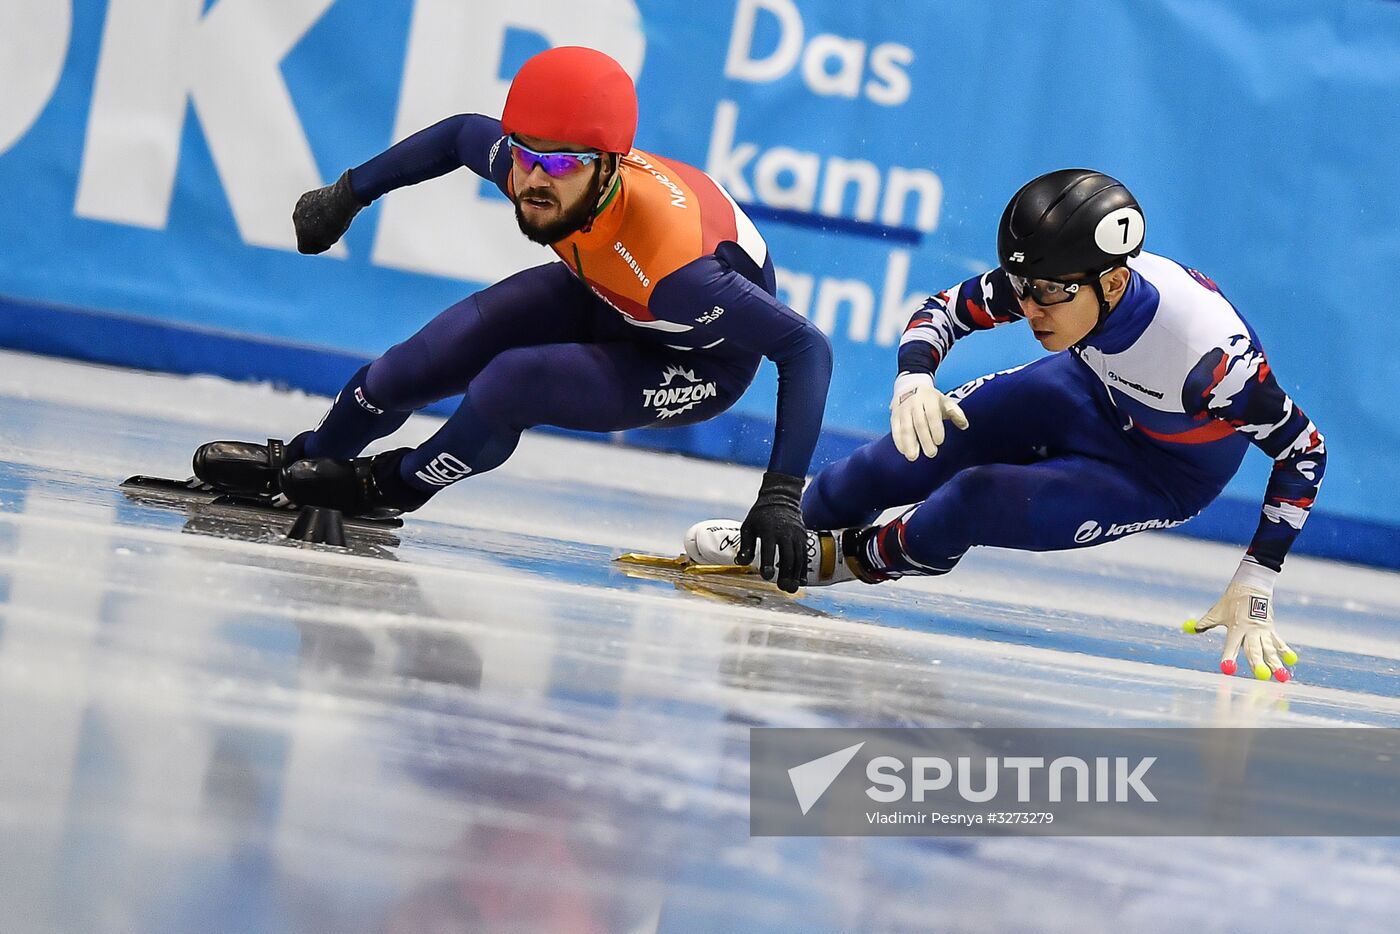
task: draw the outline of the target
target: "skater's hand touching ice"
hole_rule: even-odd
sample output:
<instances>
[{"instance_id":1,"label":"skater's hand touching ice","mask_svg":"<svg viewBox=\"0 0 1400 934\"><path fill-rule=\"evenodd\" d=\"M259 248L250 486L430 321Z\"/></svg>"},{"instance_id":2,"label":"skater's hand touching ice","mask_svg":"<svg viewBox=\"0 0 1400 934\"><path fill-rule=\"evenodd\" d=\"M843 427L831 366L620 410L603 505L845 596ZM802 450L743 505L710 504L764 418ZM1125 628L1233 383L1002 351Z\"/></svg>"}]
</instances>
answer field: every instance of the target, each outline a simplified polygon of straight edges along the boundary
<instances>
[{"instance_id":1,"label":"skater's hand touching ice","mask_svg":"<svg viewBox=\"0 0 1400 934\"><path fill-rule=\"evenodd\" d=\"M764 474L758 498L741 526L739 551L734 562L740 566L753 563L756 546L760 557L759 565L760 573L765 580L776 580L778 588L791 594L806 583L808 564L807 535L799 509L803 478L770 472Z\"/></svg>"},{"instance_id":2,"label":"skater's hand touching ice","mask_svg":"<svg viewBox=\"0 0 1400 934\"><path fill-rule=\"evenodd\" d=\"M1242 646L1251 671L1257 679L1268 680L1271 675L1282 683L1291 677L1288 667L1296 664L1298 656L1279 636L1275 630L1272 608L1273 585L1278 573L1246 559L1240 565L1224 595L1200 620L1188 620L1184 627L1187 632L1200 633L1221 626L1226 626L1225 644L1220 663L1221 671L1232 676L1237 670L1237 656Z\"/></svg>"}]
</instances>

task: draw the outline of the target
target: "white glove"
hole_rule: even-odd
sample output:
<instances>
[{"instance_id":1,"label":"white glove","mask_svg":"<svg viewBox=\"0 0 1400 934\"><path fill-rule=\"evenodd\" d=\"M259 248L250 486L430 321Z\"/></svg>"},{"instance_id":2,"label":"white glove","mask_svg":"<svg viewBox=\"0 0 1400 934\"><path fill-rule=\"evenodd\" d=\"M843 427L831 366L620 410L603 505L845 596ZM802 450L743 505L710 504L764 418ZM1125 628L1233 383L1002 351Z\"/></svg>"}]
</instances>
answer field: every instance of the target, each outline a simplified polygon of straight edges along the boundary
<instances>
[{"instance_id":1,"label":"white glove","mask_svg":"<svg viewBox=\"0 0 1400 934\"><path fill-rule=\"evenodd\" d=\"M932 376L920 373L902 373L896 380L891 405L891 431L894 443L901 454L914 463L921 453L931 459L945 439L944 419L950 420L960 429L968 428L968 420L958 405L935 388Z\"/></svg>"},{"instance_id":2,"label":"white glove","mask_svg":"<svg viewBox=\"0 0 1400 934\"><path fill-rule=\"evenodd\" d=\"M1243 644L1248 664L1257 679L1266 681L1271 675L1282 683L1292 676L1285 665L1295 665L1299 657L1275 632L1272 608L1272 594L1277 572L1245 559L1240 565L1221 599L1199 620L1187 620L1184 626L1186 632L1200 633L1222 625L1226 627L1226 640L1220 663L1221 671L1227 675L1235 675L1238 651Z\"/></svg>"}]
</instances>

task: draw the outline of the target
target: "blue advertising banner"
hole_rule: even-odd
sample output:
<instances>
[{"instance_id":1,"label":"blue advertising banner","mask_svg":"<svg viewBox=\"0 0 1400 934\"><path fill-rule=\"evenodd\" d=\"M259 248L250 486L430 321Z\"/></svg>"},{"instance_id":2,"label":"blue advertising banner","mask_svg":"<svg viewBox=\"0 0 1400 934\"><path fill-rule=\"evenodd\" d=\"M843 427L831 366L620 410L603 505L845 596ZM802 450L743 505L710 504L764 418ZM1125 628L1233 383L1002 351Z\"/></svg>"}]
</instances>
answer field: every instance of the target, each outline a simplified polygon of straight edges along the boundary
<instances>
[{"instance_id":1,"label":"blue advertising banner","mask_svg":"<svg viewBox=\"0 0 1400 934\"><path fill-rule=\"evenodd\" d=\"M831 335L837 357L821 459L885 430L896 343L910 312L926 296L992 265L996 222L1009 196L1027 179L1056 167L1091 166L1123 178L1146 208L1147 247L1209 273L1260 334L1279 380L1326 434L1330 466L1312 525L1343 518L1394 552L1400 502L1382 492L1400 487L1399 354L1388 276L1400 267L1400 221L1387 205L1400 186L1400 4L1386 0L891 0L874 5L836 0L592 0L497 4L444 0L8 0L0 19L0 195L6 231L0 257L0 343L111 362L262 378L333 392L359 359L375 355L472 290L553 256L517 234L509 202L467 171L390 194L360 216L342 244L322 257L299 256L288 216L297 196L452 112L499 113L511 75L528 56L553 44L587 44L609 52L636 77L642 103L638 146L703 167L748 209L772 248L784 300ZM677 448L762 462L776 391L770 366L725 422L678 436ZM961 341L940 371L944 388L1043 354L1023 324ZM1186 529L1241 542L1251 535L1270 462L1256 451L1227 493L1230 502Z\"/></svg>"}]
</instances>

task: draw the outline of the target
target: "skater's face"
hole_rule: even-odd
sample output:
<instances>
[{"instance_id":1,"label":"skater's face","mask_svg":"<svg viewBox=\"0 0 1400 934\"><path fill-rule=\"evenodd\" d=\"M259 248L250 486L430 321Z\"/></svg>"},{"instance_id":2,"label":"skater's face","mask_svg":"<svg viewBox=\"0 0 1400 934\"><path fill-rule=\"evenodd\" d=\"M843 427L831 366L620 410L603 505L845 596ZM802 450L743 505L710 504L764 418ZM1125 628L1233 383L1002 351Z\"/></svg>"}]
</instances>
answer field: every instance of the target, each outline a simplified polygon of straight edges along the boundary
<instances>
[{"instance_id":1,"label":"skater's face","mask_svg":"<svg viewBox=\"0 0 1400 934\"><path fill-rule=\"evenodd\" d=\"M1052 351L1065 350L1087 336L1098 325L1099 301L1094 289L1086 287L1077 290L1069 301L1046 305L1037 303L1033 291L1017 299L1036 339L1046 349ZM1111 310L1121 298L1131 277L1130 271L1124 267L1117 267L1101 275L1100 282ZM1064 281L1071 282L1082 281L1087 283L1090 276L1067 276Z\"/></svg>"},{"instance_id":2,"label":"skater's face","mask_svg":"<svg viewBox=\"0 0 1400 934\"><path fill-rule=\"evenodd\" d=\"M614 157L565 142L519 135L512 139L521 145L512 147L512 180L517 220L521 230L532 241L546 245L554 243L584 227L594 215L604 183L611 175ZM541 160L540 155L574 153L581 155L579 160Z\"/></svg>"}]
</instances>

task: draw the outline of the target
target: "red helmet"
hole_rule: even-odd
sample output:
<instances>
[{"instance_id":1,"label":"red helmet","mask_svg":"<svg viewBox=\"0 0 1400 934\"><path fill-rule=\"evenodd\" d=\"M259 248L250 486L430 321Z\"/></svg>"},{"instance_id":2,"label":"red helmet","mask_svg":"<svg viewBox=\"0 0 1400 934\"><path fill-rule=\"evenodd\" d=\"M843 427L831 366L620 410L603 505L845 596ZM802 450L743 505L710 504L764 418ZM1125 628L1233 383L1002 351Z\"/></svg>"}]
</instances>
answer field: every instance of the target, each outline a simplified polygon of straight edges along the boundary
<instances>
[{"instance_id":1,"label":"red helmet","mask_svg":"<svg viewBox=\"0 0 1400 934\"><path fill-rule=\"evenodd\" d=\"M628 74L612 57L587 47L567 46L550 49L529 59L515 76L507 96L501 123L505 132L582 145L601 151L625 154L631 149L639 115L634 84Z\"/></svg>"}]
</instances>

